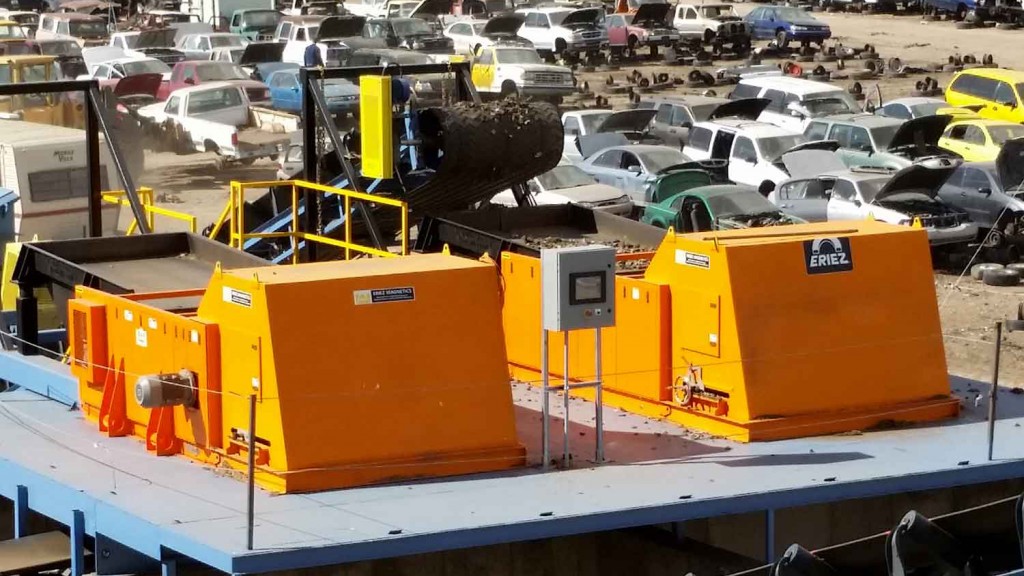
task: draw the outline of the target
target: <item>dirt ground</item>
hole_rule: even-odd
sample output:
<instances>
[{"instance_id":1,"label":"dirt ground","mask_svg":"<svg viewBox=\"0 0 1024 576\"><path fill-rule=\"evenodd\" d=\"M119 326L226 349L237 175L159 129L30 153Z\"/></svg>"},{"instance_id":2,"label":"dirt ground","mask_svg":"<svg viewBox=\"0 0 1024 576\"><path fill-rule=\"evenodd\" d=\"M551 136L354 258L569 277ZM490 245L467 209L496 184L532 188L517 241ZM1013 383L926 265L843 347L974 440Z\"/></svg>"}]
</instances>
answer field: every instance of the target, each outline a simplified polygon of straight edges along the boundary
<instances>
[{"instance_id":1,"label":"dirt ground","mask_svg":"<svg viewBox=\"0 0 1024 576\"><path fill-rule=\"evenodd\" d=\"M814 15L829 23L837 42L856 47L872 44L881 58L899 57L904 63L925 64L947 62L948 56L969 54L979 58L991 52L997 65L1011 67L1024 60L1024 30L1009 31L990 28L958 30L949 21L926 21L919 15L819 14ZM985 381L990 380L995 321L1016 316L1018 304L1024 300L1024 285L1014 288L987 287L966 274L939 272L935 278L950 373ZM231 179L245 181L274 179L276 166L265 159L250 167L216 168L212 154L178 156L168 153L147 153L145 171L139 182L155 189L160 205L197 215L200 230L213 221L224 207ZM588 73L577 71L579 82L587 81L594 92L601 94L609 74L620 83L635 68L648 77L653 73L667 72L672 77L685 78L692 68L643 61L623 63L616 72L602 69ZM1007 386L1024 386L1024 333L1004 335L1000 381ZM877 83L885 99L910 95L925 74L911 74L904 78L883 78L860 81L866 92L872 92ZM708 87L691 87L688 83L659 94L701 93ZM738 65L743 61L720 61L704 69L712 73L720 68ZM160 230L182 230L181 223L163 220L157 224ZM627 96L606 94L615 108L626 106ZM573 107L592 105L592 99L570 100L565 103ZM952 75L947 73L930 74L943 87ZM847 60L846 73L861 68L860 60ZM757 4L737 4L738 11L745 13ZM713 87L720 96L728 93L729 86ZM838 80L837 85L849 87L854 80ZM826 69L835 69L836 63L825 63ZM763 63L776 63L780 61L766 58ZM813 68L817 63L801 65Z\"/></svg>"}]
</instances>

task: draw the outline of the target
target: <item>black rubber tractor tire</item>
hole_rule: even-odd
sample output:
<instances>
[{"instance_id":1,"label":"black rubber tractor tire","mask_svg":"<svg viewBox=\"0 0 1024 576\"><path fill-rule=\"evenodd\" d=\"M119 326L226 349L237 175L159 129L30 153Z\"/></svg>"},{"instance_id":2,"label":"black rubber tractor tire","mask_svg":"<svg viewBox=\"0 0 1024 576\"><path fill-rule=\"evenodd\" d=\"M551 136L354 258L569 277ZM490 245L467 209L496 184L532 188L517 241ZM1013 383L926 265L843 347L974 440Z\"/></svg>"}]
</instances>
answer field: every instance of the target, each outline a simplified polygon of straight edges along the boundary
<instances>
[{"instance_id":1,"label":"black rubber tractor tire","mask_svg":"<svg viewBox=\"0 0 1024 576\"><path fill-rule=\"evenodd\" d=\"M1019 285L1021 278L1020 272L1012 269L1000 268L985 271L982 278L983 283L987 285L1004 287L1011 286L1015 286Z\"/></svg>"},{"instance_id":2,"label":"black rubber tractor tire","mask_svg":"<svg viewBox=\"0 0 1024 576\"><path fill-rule=\"evenodd\" d=\"M995 263L981 263L973 265L970 269L970 276L976 280L982 280L985 273L989 271L1003 269L1003 265Z\"/></svg>"}]
</instances>

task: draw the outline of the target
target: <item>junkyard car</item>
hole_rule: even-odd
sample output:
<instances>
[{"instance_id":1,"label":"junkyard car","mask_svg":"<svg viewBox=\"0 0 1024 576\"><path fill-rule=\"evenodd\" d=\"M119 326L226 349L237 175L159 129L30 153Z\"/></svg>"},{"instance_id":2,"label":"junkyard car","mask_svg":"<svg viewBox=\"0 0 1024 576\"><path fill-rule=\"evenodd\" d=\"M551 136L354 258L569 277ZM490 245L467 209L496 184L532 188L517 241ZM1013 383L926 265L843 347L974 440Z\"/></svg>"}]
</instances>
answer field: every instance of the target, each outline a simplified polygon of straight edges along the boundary
<instances>
[{"instance_id":1,"label":"junkyard car","mask_svg":"<svg viewBox=\"0 0 1024 576\"><path fill-rule=\"evenodd\" d=\"M674 227L678 232L685 232L774 226L803 223L803 219L783 213L756 190L748 186L726 185L701 186L681 191L647 207L642 218L643 222L662 228Z\"/></svg>"}]
</instances>

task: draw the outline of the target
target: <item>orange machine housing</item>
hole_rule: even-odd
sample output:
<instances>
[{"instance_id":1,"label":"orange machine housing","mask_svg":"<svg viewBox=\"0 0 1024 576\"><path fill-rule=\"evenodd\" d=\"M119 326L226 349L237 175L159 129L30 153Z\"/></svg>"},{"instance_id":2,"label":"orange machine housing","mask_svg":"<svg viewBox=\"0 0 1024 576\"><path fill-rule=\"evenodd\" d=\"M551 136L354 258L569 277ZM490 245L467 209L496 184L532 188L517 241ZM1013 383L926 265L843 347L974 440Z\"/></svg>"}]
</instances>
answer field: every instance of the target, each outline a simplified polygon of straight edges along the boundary
<instances>
[{"instance_id":1,"label":"orange machine housing","mask_svg":"<svg viewBox=\"0 0 1024 576\"><path fill-rule=\"evenodd\" d=\"M499 283L494 265L436 254L398 258L316 263L295 266L215 271L205 291L118 296L80 286L69 306L72 371L79 378L82 409L106 434L140 436L157 455L181 454L200 461L239 470L246 469L250 395L256 395L256 481L273 491L310 491L402 479L507 469L525 464L525 451L517 441L501 320ZM195 376L193 404L145 408L136 400L135 383L143 375L159 376L165 382L184 370ZM167 312L154 305L161 299L202 296L194 316Z\"/></svg>"},{"instance_id":2,"label":"orange machine housing","mask_svg":"<svg viewBox=\"0 0 1024 576\"><path fill-rule=\"evenodd\" d=\"M643 275L616 277L616 326L602 330L605 404L672 421L740 441L782 439L866 428L888 422L926 421L958 415L959 405L950 392L926 233L922 230L865 221L679 235L669 232ZM540 259L505 252L500 259L505 283L505 327L511 373L517 380L540 381ZM846 238L852 269L827 273L809 273L808 260L814 239ZM570 380L582 381L594 379L594 331L579 331L570 334ZM553 338L549 355L553 375L563 377L562 338ZM572 393L591 398L593 391L581 387Z\"/></svg>"}]
</instances>

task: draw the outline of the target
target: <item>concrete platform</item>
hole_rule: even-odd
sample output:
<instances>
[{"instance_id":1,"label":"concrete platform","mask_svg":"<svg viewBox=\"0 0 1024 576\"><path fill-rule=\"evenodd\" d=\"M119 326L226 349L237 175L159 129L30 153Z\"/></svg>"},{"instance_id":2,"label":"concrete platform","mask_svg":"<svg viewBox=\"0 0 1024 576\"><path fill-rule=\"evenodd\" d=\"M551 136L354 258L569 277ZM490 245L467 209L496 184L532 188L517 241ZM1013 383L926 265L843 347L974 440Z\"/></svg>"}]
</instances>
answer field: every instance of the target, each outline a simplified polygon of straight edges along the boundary
<instances>
[{"instance_id":1,"label":"concrete platform","mask_svg":"<svg viewBox=\"0 0 1024 576\"><path fill-rule=\"evenodd\" d=\"M13 500L22 485L31 509L68 524L73 509L83 511L85 534L101 534L156 560L184 555L229 573L282 570L599 531L1002 480L1024 476L1024 444L1019 441L1024 420L1024 397L1006 392L1000 399L994 462L987 462L985 406L974 408L972 383L954 378L954 389L968 399L961 419L931 426L756 444L740 444L695 433L614 410L605 411L607 453L610 463L592 468L594 405L574 399L570 405L570 435L576 468L543 472L538 468L541 393L526 384L513 385L520 437L528 447L533 467L513 472L280 497L257 491L255 550L246 550L246 484L180 458L154 458L133 438L105 439L73 409L23 389L0 394L0 494ZM561 455L561 397L553 397L553 456ZM0 356L0 378L10 379L19 357ZM49 363L47 375L67 368Z\"/></svg>"}]
</instances>

